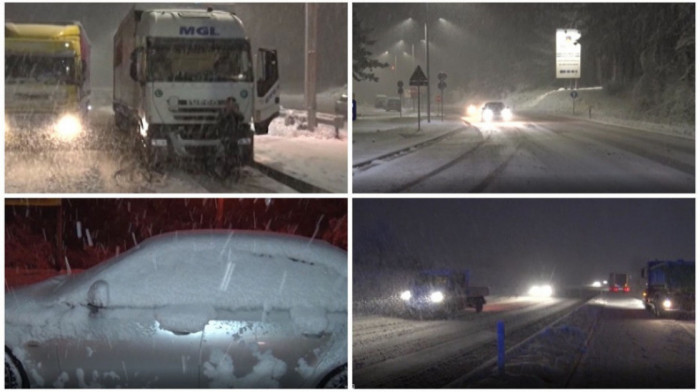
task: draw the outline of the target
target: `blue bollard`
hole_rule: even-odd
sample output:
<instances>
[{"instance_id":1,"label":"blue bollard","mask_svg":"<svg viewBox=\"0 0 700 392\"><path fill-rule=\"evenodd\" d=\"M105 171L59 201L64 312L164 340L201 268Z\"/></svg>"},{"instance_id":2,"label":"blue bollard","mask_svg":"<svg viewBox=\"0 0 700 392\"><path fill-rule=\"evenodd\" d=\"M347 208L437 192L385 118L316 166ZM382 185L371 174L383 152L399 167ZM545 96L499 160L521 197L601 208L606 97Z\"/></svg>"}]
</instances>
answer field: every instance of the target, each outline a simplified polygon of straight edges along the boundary
<instances>
[{"instance_id":1,"label":"blue bollard","mask_svg":"<svg viewBox=\"0 0 700 392\"><path fill-rule=\"evenodd\" d=\"M497 321L497 348L498 352L497 359L497 363L499 375L505 375L505 329L503 321Z\"/></svg>"}]
</instances>

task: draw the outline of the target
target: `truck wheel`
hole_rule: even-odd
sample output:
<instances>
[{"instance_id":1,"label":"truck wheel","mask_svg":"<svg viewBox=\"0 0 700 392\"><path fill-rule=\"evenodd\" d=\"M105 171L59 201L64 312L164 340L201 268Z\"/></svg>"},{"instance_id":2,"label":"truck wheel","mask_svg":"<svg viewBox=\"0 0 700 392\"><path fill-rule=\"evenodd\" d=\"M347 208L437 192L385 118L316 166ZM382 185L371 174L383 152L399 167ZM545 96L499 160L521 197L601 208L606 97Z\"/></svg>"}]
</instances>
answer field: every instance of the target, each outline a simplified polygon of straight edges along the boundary
<instances>
[{"instance_id":1,"label":"truck wheel","mask_svg":"<svg viewBox=\"0 0 700 392\"><path fill-rule=\"evenodd\" d=\"M653 312L655 317L658 318L664 318L665 314L661 307L661 302L660 298L656 298L654 302L653 303Z\"/></svg>"},{"instance_id":2,"label":"truck wheel","mask_svg":"<svg viewBox=\"0 0 700 392\"><path fill-rule=\"evenodd\" d=\"M254 126L255 130L255 134L260 135L264 135L268 134L269 130L269 127L271 120L267 121L264 121L260 123L255 123Z\"/></svg>"},{"instance_id":3,"label":"truck wheel","mask_svg":"<svg viewBox=\"0 0 700 392\"><path fill-rule=\"evenodd\" d=\"M478 313L482 312L483 308L483 301L478 299L475 305L476 313Z\"/></svg>"}]
</instances>

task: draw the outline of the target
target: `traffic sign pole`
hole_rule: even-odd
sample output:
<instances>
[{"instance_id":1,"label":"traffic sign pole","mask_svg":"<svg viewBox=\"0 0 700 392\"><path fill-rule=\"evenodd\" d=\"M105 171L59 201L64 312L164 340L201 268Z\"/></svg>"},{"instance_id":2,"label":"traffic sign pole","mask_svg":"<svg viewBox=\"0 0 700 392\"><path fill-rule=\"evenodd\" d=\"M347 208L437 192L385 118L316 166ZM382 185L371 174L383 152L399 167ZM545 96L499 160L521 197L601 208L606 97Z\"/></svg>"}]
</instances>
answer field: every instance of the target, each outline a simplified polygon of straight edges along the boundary
<instances>
[{"instance_id":1,"label":"traffic sign pole","mask_svg":"<svg viewBox=\"0 0 700 392\"><path fill-rule=\"evenodd\" d=\"M409 85L417 87L418 91L418 131L420 131L420 86L429 86L428 79L419 66L417 66L409 80ZM427 98L428 106L429 109L430 97L428 94Z\"/></svg>"}]
</instances>

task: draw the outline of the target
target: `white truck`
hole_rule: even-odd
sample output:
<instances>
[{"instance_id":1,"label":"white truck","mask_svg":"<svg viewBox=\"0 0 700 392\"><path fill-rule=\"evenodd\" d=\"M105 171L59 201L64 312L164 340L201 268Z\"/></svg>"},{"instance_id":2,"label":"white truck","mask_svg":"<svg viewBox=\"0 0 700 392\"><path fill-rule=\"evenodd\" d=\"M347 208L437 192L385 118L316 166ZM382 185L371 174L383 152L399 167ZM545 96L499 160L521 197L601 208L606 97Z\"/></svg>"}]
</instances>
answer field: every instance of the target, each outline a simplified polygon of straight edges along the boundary
<instances>
[{"instance_id":1,"label":"white truck","mask_svg":"<svg viewBox=\"0 0 700 392\"><path fill-rule=\"evenodd\" d=\"M114 38L113 106L117 128L130 134L150 167L155 167L170 159L218 159L237 154L238 163L252 163L255 133L266 133L270 123L279 113L279 76L276 50L259 49L255 63L251 55L251 44L240 19L233 13L209 9L142 9L137 6L129 11L120 24ZM234 98L244 119L236 130L220 129L217 119L228 98ZM234 133L239 135L232 140L236 147L229 148Z\"/></svg>"}]
</instances>

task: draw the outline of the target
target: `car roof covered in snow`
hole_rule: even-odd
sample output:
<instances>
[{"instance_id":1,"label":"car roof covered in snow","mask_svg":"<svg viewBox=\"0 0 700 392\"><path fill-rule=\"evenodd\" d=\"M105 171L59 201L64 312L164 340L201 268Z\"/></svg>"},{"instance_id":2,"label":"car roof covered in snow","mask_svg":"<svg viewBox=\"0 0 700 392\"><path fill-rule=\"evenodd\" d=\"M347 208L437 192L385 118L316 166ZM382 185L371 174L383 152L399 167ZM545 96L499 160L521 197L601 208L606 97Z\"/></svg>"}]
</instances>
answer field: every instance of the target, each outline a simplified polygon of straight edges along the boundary
<instances>
[{"instance_id":1,"label":"car roof covered in snow","mask_svg":"<svg viewBox=\"0 0 700 392\"><path fill-rule=\"evenodd\" d=\"M129 251L77 275L30 286L8 296L8 309L30 299L43 302L60 302L74 305L87 303L87 292L92 285L101 280L107 283L109 294L109 305L121 307L154 307L176 305L210 305L216 308L231 309L290 309L296 306L320 307L328 311L347 311L347 253L322 241L297 236L266 232L218 230L198 230L171 233L152 237Z\"/></svg>"}]
</instances>

